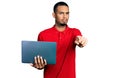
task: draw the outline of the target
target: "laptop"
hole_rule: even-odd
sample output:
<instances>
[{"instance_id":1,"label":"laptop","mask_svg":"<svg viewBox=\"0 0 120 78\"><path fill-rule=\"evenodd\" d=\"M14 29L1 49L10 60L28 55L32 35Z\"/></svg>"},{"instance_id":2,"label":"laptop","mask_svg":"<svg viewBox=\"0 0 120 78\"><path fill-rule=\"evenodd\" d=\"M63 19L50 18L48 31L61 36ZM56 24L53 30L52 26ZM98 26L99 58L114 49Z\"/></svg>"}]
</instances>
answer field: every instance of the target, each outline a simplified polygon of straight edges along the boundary
<instances>
[{"instance_id":1,"label":"laptop","mask_svg":"<svg viewBox=\"0 0 120 78\"><path fill-rule=\"evenodd\" d=\"M21 49L22 53L22 63L34 63L34 57L40 55L38 56L42 56L43 59L46 59L48 65L49 64L56 64L56 42L52 42L38 41L31 41L23 40L22 42L21 40L21 45L22 51Z\"/></svg>"}]
</instances>

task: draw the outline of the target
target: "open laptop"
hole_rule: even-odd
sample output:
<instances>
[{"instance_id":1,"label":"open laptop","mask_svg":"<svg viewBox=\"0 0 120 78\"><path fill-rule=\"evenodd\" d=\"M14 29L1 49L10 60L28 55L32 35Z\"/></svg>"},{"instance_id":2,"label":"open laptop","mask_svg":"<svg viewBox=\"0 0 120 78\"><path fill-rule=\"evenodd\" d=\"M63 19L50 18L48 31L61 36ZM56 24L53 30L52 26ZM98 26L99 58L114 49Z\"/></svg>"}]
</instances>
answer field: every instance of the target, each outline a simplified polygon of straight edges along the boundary
<instances>
[{"instance_id":1,"label":"open laptop","mask_svg":"<svg viewBox=\"0 0 120 78\"><path fill-rule=\"evenodd\" d=\"M22 51L21 49L22 53L22 63L33 63L34 61L34 57L40 55L38 56L42 56L45 60L46 58L47 64L55 64L56 62L56 42L51 42L37 41L29 41L23 40L22 42L21 40L21 45Z\"/></svg>"}]
</instances>

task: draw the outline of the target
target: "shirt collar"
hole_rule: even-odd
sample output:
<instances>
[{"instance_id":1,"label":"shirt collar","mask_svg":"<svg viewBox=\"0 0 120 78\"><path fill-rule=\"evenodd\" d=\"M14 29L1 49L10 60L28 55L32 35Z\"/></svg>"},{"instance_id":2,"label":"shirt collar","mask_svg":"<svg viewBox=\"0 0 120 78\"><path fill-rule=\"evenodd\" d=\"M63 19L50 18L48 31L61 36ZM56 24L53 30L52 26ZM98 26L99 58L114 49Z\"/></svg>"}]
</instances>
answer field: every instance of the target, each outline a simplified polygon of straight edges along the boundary
<instances>
[{"instance_id":1,"label":"shirt collar","mask_svg":"<svg viewBox=\"0 0 120 78\"><path fill-rule=\"evenodd\" d=\"M65 30L61 32L56 29L54 24L52 28L58 33L64 33L65 34L69 28L68 24L67 26L66 24L66 29Z\"/></svg>"}]
</instances>

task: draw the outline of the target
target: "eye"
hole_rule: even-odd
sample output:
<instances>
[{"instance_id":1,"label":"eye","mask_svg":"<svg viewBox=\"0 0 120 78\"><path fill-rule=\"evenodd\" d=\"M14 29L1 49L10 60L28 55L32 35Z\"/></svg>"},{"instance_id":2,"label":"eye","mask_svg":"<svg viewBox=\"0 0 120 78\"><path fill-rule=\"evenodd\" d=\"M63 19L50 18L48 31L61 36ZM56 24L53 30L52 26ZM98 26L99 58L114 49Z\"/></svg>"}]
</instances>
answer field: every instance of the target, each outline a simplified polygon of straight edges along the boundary
<instances>
[{"instance_id":1,"label":"eye","mask_svg":"<svg viewBox=\"0 0 120 78\"><path fill-rule=\"evenodd\" d=\"M60 12L60 14L65 14L62 12Z\"/></svg>"},{"instance_id":2,"label":"eye","mask_svg":"<svg viewBox=\"0 0 120 78\"><path fill-rule=\"evenodd\" d=\"M65 13L68 14L69 14L69 12Z\"/></svg>"}]
</instances>

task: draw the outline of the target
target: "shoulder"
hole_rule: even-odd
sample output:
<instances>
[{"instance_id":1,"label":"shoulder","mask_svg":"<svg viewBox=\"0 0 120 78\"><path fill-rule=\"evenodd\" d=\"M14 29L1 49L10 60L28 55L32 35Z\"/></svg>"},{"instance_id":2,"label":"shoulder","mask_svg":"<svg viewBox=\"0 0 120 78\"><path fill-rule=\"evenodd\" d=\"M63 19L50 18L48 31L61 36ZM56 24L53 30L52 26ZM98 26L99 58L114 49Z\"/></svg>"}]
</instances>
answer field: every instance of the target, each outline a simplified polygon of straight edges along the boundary
<instances>
[{"instance_id":1,"label":"shoulder","mask_svg":"<svg viewBox=\"0 0 120 78\"><path fill-rule=\"evenodd\" d=\"M80 35L82 35L81 31L77 28L70 28L69 28L71 32L72 30L72 32L75 36Z\"/></svg>"},{"instance_id":2,"label":"shoulder","mask_svg":"<svg viewBox=\"0 0 120 78\"><path fill-rule=\"evenodd\" d=\"M69 26L69 30L73 32L79 31L79 32L81 31L77 28L70 28Z\"/></svg>"},{"instance_id":3,"label":"shoulder","mask_svg":"<svg viewBox=\"0 0 120 78\"><path fill-rule=\"evenodd\" d=\"M80 31L80 30L76 28L72 28L73 31Z\"/></svg>"},{"instance_id":4,"label":"shoulder","mask_svg":"<svg viewBox=\"0 0 120 78\"><path fill-rule=\"evenodd\" d=\"M39 34L46 34L52 32L52 28L50 28L42 30Z\"/></svg>"},{"instance_id":5,"label":"shoulder","mask_svg":"<svg viewBox=\"0 0 120 78\"><path fill-rule=\"evenodd\" d=\"M44 37L48 36L49 33L52 32L52 28L47 28L49 29L41 30L43 31L39 32L38 37L38 41L44 40Z\"/></svg>"},{"instance_id":6,"label":"shoulder","mask_svg":"<svg viewBox=\"0 0 120 78\"><path fill-rule=\"evenodd\" d=\"M42 33L51 32L52 30L52 28L47 28L49 29L46 29L40 32Z\"/></svg>"}]
</instances>

